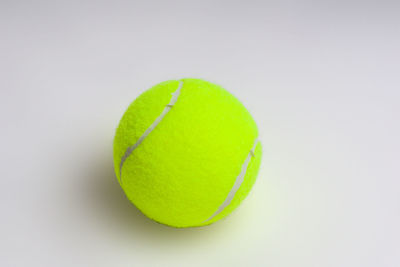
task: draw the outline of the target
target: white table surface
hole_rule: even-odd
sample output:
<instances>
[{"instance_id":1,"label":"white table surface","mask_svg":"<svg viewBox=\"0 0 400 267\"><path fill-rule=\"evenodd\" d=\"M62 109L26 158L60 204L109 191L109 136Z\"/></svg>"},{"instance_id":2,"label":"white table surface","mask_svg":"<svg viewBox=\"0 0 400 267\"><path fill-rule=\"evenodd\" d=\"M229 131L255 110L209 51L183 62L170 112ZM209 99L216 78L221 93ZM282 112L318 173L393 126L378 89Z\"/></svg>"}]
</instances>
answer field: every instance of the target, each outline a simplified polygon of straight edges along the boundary
<instances>
[{"instance_id":1,"label":"white table surface","mask_svg":"<svg viewBox=\"0 0 400 267\"><path fill-rule=\"evenodd\" d=\"M0 163L0 266L213 266L330 267L400 266L400 143L399 108L400 92L400 5L395 1L145 1L4 1L0 1ZM126 199L115 178L112 159L112 142L115 129L122 114L131 101L147 88L161 81L185 77L203 78L222 85L238 97L252 113L258 124L264 148L264 155L258 179L249 197L228 219L207 227L191 229L175 229L160 225L146 218Z\"/></svg>"}]
</instances>

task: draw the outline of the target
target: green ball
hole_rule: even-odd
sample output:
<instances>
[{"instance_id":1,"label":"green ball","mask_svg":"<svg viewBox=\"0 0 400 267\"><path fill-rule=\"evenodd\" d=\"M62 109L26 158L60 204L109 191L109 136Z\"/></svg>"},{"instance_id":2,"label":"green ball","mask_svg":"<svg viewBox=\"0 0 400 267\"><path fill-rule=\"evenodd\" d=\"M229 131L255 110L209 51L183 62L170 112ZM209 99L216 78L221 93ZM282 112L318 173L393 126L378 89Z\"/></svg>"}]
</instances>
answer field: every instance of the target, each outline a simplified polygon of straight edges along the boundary
<instances>
[{"instance_id":1,"label":"green ball","mask_svg":"<svg viewBox=\"0 0 400 267\"><path fill-rule=\"evenodd\" d=\"M114 141L114 165L117 178L126 195L133 204L149 218L166 225L176 227L188 227L208 225L230 214L248 194L254 184L260 164L262 152L261 143L257 140L258 132L256 124L247 110L236 98L220 86L198 79L183 79L163 82L142 93L128 108L123 116L117 129Z\"/></svg>"}]
</instances>

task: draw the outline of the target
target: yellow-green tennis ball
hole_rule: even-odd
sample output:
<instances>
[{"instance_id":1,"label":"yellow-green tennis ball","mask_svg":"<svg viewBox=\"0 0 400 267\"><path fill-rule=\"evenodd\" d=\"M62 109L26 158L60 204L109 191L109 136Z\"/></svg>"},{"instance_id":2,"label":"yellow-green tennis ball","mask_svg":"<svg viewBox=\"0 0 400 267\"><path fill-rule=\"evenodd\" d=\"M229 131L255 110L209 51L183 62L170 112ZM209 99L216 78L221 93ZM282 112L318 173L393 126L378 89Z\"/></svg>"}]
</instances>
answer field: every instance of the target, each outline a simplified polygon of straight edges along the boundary
<instances>
[{"instance_id":1,"label":"yellow-green tennis ball","mask_svg":"<svg viewBox=\"0 0 400 267\"><path fill-rule=\"evenodd\" d=\"M248 194L255 181L261 160L261 143L257 140L258 132L256 124L247 110L234 96L219 86L199 79L183 79L163 82L144 92L131 104L123 116L117 129L114 141L114 159L115 171L120 184L129 199L148 217L160 223L175 227L190 227L210 224L224 217L233 211Z\"/></svg>"}]
</instances>

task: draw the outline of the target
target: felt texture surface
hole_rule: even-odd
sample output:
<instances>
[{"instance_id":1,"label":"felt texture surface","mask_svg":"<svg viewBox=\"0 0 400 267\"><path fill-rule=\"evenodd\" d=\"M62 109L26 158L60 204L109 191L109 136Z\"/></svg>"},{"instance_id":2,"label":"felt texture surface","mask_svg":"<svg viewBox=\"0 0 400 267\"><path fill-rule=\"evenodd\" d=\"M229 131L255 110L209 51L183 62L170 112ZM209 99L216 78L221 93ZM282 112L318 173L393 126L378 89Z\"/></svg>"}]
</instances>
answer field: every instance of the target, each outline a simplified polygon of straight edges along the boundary
<instances>
[{"instance_id":1,"label":"felt texture surface","mask_svg":"<svg viewBox=\"0 0 400 267\"><path fill-rule=\"evenodd\" d=\"M212 223L226 216L233 211L248 194L255 181L260 164L262 151L260 141L256 146L254 155L249 163L243 183L228 206L211 220L206 221L225 200L241 170L242 166L258 135L256 124L247 110L236 98L220 86L198 79L182 79L183 85L178 99L172 108L155 128L130 155L123 165L120 178L120 162L127 148L135 143L145 131L162 112L171 99L172 93L179 87L179 81L169 81L158 84L141 95L131 104L123 116L117 129L114 141L114 158L115 172L120 183L128 198L146 215L157 222L176 227L200 226Z\"/></svg>"}]
</instances>

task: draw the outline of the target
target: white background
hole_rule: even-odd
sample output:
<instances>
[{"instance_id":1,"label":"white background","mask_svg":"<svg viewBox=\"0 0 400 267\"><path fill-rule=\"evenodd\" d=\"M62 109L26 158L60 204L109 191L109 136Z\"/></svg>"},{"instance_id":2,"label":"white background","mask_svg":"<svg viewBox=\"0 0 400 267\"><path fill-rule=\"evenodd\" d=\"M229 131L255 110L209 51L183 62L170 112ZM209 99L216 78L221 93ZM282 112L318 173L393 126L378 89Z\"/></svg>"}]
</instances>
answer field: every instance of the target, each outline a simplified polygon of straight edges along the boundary
<instances>
[{"instance_id":1,"label":"white background","mask_svg":"<svg viewBox=\"0 0 400 267\"><path fill-rule=\"evenodd\" d=\"M0 266L269 266L273 267L348 266L400 266L400 177L399 173L400 57L400 6L397 1L145 1L14 1L0 0L0 217ZM146 218L126 199L115 178L112 160L112 144L114 132L119 120L129 103L144 90L161 81L184 77L202 78L223 85L243 102L257 120L264 149L262 165L255 187L242 206L227 219L208 227L189 229L176 229L157 224Z\"/></svg>"}]
</instances>

